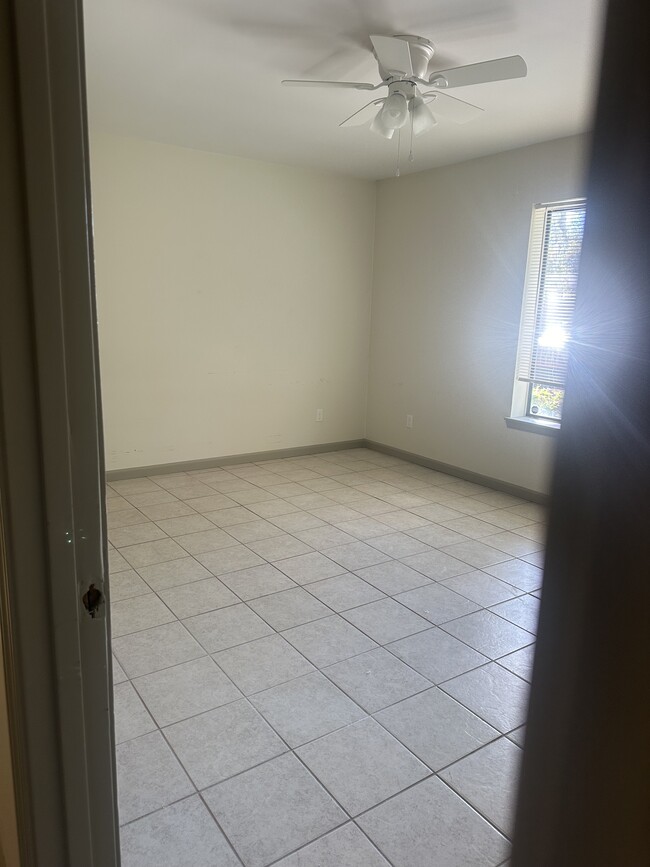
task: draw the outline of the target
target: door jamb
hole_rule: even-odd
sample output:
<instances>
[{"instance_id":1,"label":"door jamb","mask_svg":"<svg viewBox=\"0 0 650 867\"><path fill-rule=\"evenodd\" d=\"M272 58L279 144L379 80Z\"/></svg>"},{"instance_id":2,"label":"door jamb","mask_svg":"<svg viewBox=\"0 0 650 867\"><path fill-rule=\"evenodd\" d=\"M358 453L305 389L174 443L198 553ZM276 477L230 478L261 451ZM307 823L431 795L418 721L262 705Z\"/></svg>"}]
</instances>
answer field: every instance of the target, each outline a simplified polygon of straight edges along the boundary
<instances>
[{"instance_id":1,"label":"door jamb","mask_svg":"<svg viewBox=\"0 0 650 867\"><path fill-rule=\"evenodd\" d=\"M90 580L105 593L106 534L103 506L103 463L88 168L81 0L1 0L2 53L0 95L7 120L0 141L3 152L0 215L8 229L6 257L9 278L0 303L0 483L4 577L0 585L0 602L22 864L74 867L112 867L119 864L108 611L108 604L91 620L80 600Z\"/></svg>"}]
</instances>

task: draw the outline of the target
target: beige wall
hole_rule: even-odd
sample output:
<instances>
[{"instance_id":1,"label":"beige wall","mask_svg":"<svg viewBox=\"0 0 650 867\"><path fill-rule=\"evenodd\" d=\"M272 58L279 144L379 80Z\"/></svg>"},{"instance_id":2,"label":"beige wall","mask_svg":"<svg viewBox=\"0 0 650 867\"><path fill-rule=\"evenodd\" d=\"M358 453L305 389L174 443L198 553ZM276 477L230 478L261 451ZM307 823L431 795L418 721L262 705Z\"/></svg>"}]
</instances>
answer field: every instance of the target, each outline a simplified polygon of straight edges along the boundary
<instances>
[{"instance_id":1,"label":"beige wall","mask_svg":"<svg viewBox=\"0 0 650 867\"><path fill-rule=\"evenodd\" d=\"M504 418L510 411L531 205L582 195L586 139L579 137L549 142L378 184L137 140L95 135L92 142L92 172L103 395L108 469L116 469L331 442L364 437L537 491L547 490L554 440L505 427ZM414 415L414 429L405 428L406 413ZM325 422L314 422L317 408L324 409Z\"/></svg>"},{"instance_id":2,"label":"beige wall","mask_svg":"<svg viewBox=\"0 0 650 867\"><path fill-rule=\"evenodd\" d=\"M370 439L537 491L546 491L554 441L548 437L505 428L504 417L510 413L531 210L533 203L573 198L582 194L586 139L580 137L553 141L378 184L367 435ZM406 413L414 416L413 430L405 428Z\"/></svg>"},{"instance_id":3,"label":"beige wall","mask_svg":"<svg viewBox=\"0 0 650 867\"><path fill-rule=\"evenodd\" d=\"M374 183L137 140L94 135L91 156L103 400L108 469L117 469L353 439L364 436L369 340L375 189ZM324 409L324 422L315 423L316 409Z\"/></svg>"}]
</instances>

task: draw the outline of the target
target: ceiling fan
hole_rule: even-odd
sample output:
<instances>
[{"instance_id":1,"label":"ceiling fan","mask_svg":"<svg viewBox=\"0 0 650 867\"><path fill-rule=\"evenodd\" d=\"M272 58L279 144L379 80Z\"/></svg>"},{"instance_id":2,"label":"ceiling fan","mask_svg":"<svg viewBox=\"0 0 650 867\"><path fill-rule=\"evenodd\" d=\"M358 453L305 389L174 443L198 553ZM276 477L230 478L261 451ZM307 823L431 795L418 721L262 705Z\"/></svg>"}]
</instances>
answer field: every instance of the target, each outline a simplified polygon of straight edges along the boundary
<instances>
[{"instance_id":1,"label":"ceiling fan","mask_svg":"<svg viewBox=\"0 0 650 867\"><path fill-rule=\"evenodd\" d=\"M411 35L370 35L382 82L377 84L340 81L283 80L282 85L289 86L338 88L373 91L383 87L388 87L388 95L372 100L340 123L340 127L370 124L370 130L390 140L396 132L409 124L412 138L433 129L437 122L434 114L429 106L433 104L436 113L457 123L464 123L480 115L483 109L443 92L452 88L523 77L527 74L526 64L521 56L517 55L427 73L429 64L434 54L434 46L427 38Z\"/></svg>"}]
</instances>

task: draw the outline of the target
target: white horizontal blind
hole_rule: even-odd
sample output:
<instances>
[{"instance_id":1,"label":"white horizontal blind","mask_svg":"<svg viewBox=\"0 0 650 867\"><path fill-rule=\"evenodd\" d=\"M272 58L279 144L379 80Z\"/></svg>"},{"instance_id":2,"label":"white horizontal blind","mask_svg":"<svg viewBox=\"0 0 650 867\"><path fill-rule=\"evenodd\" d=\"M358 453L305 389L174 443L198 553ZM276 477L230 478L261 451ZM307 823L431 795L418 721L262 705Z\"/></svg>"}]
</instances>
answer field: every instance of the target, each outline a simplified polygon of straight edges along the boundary
<instances>
[{"instance_id":1,"label":"white horizontal blind","mask_svg":"<svg viewBox=\"0 0 650 867\"><path fill-rule=\"evenodd\" d=\"M585 218L585 202L577 201L536 206L533 210L520 333L517 375L518 380L538 383L556 387L564 387L575 302L575 294Z\"/></svg>"}]
</instances>

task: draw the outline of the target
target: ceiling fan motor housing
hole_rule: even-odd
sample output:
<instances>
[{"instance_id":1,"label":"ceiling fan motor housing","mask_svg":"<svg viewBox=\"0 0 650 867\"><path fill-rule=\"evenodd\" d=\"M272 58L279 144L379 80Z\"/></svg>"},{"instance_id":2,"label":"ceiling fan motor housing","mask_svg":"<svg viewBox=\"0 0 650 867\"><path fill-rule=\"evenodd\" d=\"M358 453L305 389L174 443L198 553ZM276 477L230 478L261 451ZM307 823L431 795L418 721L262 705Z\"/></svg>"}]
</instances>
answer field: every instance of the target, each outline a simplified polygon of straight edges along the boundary
<instances>
[{"instance_id":1,"label":"ceiling fan motor housing","mask_svg":"<svg viewBox=\"0 0 650 867\"><path fill-rule=\"evenodd\" d=\"M433 43L422 37L411 35L402 35L400 34L393 37L408 42L410 52L413 71L413 75L418 78L425 79L427 75L428 66L434 54L435 49ZM391 77L391 73L383 68L380 62L379 69L383 81Z\"/></svg>"},{"instance_id":2,"label":"ceiling fan motor housing","mask_svg":"<svg viewBox=\"0 0 650 867\"><path fill-rule=\"evenodd\" d=\"M390 83L388 87L388 93L389 97L394 93L400 93L408 100L409 100L416 95L416 87L414 83L408 80L397 80Z\"/></svg>"}]
</instances>

